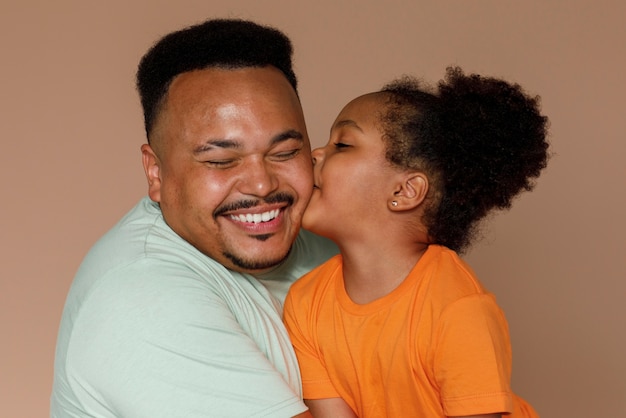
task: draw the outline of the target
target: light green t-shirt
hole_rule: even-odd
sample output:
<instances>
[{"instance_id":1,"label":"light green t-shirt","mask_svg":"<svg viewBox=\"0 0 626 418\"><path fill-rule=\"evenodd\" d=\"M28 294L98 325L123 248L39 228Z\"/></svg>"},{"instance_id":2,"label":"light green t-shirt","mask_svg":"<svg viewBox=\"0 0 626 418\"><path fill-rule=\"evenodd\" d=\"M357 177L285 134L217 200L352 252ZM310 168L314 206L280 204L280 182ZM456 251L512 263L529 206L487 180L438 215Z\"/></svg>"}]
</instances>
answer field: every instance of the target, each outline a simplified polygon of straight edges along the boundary
<instances>
[{"instance_id":1,"label":"light green t-shirt","mask_svg":"<svg viewBox=\"0 0 626 418\"><path fill-rule=\"evenodd\" d=\"M168 417L289 417L307 410L301 399L301 382L296 359L281 319L282 302L289 286L293 281L337 252L333 243L302 230L287 260L275 270L257 278L231 271L201 253L166 226L157 203L145 198L110 231L96 243L80 266L67 298L58 336L50 417L110 417L151 418Z\"/></svg>"}]
</instances>

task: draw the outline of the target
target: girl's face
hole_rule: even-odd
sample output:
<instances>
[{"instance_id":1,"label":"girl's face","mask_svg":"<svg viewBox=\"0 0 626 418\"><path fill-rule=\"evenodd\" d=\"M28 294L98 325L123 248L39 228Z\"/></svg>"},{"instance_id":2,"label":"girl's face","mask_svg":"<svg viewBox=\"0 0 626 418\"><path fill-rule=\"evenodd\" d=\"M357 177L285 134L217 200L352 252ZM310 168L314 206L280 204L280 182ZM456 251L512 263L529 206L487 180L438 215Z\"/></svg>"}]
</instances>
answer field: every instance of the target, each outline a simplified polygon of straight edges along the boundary
<instances>
[{"instance_id":1,"label":"girl's face","mask_svg":"<svg viewBox=\"0 0 626 418\"><path fill-rule=\"evenodd\" d=\"M379 128L378 118L384 107L384 96L380 93L372 93L356 98L344 107L332 126L329 140L325 147L315 149L312 153L314 165L314 188L312 196L303 218L303 227L333 240L341 245L351 240L359 240L372 234L372 229L381 223L382 214L388 211L388 203L393 197L393 180L399 171L393 168L385 157L385 148Z\"/></svg>"}]
</instances>

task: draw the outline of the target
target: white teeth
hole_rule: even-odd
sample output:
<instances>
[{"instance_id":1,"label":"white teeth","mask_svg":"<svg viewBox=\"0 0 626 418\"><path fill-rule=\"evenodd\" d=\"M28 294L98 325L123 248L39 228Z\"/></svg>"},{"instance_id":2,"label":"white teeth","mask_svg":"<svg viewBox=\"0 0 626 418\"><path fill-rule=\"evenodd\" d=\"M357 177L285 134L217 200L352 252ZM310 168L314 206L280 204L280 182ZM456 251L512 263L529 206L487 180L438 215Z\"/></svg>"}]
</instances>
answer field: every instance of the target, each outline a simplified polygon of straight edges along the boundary
<instances>
[{"instance_id":1,"label":"white teeth","mask_svg":"<svg viewBox=\"0 0 626 418\"><path fill-rule=\"evenodd\" d=\"M267 222L277 217L279 213L278 209L270 211L261 213L262 214L252 214L230 215L231 219L242 222L253 223L257 224L263 222Z\"/></svg>"}]
</instances>

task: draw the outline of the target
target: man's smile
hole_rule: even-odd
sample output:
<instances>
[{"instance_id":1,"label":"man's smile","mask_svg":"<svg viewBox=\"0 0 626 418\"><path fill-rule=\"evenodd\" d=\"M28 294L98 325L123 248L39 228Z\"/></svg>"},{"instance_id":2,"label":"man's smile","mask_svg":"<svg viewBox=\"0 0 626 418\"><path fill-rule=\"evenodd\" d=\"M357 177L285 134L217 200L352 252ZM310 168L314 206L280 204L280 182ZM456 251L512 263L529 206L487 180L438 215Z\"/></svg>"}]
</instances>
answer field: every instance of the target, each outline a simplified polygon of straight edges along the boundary
<instances>
[{"instance_id":1,"label":"man's smile","mask_svg":"<svg viewBox=\"0 0 626 418\"><path fill-rule=\"evenodd\" d=\"M279 215L280 211L279 209L274 209L266 212L251 214L252 213L244 214L233 214L229 215L231 219L237 221L242 222L253 223L257 224L262 222L266 222L270 221L274 219Z\"/></svg>"}]
</instances>

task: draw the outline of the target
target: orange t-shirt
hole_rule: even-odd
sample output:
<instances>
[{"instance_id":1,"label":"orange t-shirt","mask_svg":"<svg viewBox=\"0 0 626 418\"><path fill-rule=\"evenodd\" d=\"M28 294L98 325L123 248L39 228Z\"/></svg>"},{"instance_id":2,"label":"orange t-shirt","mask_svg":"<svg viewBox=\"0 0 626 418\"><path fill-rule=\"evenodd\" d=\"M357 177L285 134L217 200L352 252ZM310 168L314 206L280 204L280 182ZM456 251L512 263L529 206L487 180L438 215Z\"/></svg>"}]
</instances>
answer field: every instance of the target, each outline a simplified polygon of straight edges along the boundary
<instances>
[{"instance_id":1,"label":"orange t-shirt","mask_svg":"<svg viewBox=\"0 0 626 418\"><path fill-rule=\"evenodd\" d=\"M284 319L300 364L305 399L342 397L361 418L413 416L438 417L496 413L512 413L512 417L537 417L536 412L510 391L511 353L507 322L494 297L485 291L468 265L449 249L434 245L429 247L406 279L390 294L365 305L354 304L346 293L343 283L341 256L336 256L303 277L292 286L285 302Z\"/></svg>"}]
</instances>

